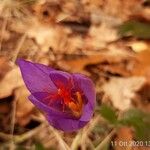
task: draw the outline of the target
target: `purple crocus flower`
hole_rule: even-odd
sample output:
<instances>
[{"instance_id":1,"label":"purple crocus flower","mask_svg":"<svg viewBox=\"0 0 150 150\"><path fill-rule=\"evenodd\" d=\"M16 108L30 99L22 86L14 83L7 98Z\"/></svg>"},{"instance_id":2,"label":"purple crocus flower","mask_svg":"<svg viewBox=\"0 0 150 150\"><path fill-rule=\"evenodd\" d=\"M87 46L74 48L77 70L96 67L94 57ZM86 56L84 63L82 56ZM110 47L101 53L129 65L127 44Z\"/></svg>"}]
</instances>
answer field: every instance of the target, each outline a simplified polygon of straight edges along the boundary
<instances>
[{"instance_id":1,"label":"purple crocus flower","mask_svg":"<svg viewBox=\"0 0 150 150\"><path fill-rule=\"evenodd\" d=\"M92 116L95 105L95 101L96 97L94 86L92 81L87 77L81 74L70 74L66 72L55 70L44 65L23 60L24 59L19 59L17 62L21 70L22 76L27 87L31 94L28 99L37 107L44 112L47 119L50 124L51 125L56 128L65 131L74 131L81 128L87 124L90 120Z\"/></svg>"}]
</instances>

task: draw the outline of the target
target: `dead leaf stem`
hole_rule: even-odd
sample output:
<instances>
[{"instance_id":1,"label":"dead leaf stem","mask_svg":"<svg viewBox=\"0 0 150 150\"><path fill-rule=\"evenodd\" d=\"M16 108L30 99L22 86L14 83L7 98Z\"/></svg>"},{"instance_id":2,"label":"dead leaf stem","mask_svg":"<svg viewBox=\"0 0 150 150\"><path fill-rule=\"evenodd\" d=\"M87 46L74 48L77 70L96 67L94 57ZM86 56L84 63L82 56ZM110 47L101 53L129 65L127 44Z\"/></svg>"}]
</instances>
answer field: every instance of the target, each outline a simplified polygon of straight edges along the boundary
<instances>
[{"instance_id":1,"label":"dead leaf stem","mask_svg":"<svg viewBox=\"0 0 150 150\"><path fill-rule=\"evenodd\" d=\"M64 141L59 133L51 126L49 126L49 130L51 133L51 130L54 134L59 143L62 150L70 150L69 146L67 145L65 141Z\"/></svg>"},{"instance_id":2,"label":"dead leaf stem","mask_svg":"<svg viewBox=\"0 0 150 150\"><path fill-rule=\"evenodd\" d=\"M20 51L23 44L26 38L26 33L24 33L20 39L20 40L14 52L14 56L12 60L12 62L15 62L19 53L19 51Z\"/></svg>"},{"instance_id":3,"label":"dead leaf stem","mask_svg":"<svg viewBox=\"0 0 150 150\"><path fill-rule=\"evenodd\" d=\"M21 143L28 139L32 137L36 134L42 130L47 126L45 125L47 124L43 123L41 125L31 130L20 135L13 135L13 139L14 143ZM12 134L8 134L1 132L0 133L0 138L1 138L5 140L10 141L12 138Z\"/></svg>"},{"instance_id":4,"label":"dead leaf stem","mask_svg":"<svg viewBox=\"0 0 150 150\"><path fill-rule=\"evenodd\" d=\"M112 137L115 133L116 131L116 129L113 129L104 139L95 149L96 150L103 150L105 145L110 141Z\"/></svg>"},{"instance_id":5,"label":"dead leaf stem","mask_svg":"<svg viewBox=\"0 0 150 150\"><path fill-rule=\"evenodd\" d=\"M0 40L0 52L2 48L3 39L6 29L8 21L8 17L5 17L3 22L2 25L1 33Z\"/></svg>"}]
</instances>

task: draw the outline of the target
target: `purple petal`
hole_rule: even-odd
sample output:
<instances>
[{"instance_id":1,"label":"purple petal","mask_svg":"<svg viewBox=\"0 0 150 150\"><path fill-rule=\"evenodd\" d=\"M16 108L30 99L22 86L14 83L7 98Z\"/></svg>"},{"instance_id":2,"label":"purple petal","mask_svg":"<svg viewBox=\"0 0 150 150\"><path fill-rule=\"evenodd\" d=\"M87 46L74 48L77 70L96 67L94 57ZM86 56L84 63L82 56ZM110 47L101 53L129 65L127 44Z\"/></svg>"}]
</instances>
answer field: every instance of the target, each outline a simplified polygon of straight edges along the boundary
<instances>
[{"instance_id":1,"label":"purple petal","mask_svg":"<svg viewBox=\"0 0 150 150\"><path fill-rule=\"evenodd\" d=\"M45 112L50 113L52 115L61 115L61 112L57 112L56 110L52 110L54 109L52 108L38 100L37 98L34 97L36 96L30 95L29 98L30 101L37 107L41 110ZM41 98L42 96L43 95L44 98L44 94L45 93L41 94Z\"/></svg>"},{"instance_id":2,"label":"purple petal","mask_svg":"<svg viewBox=\"0 0 150 150\"><path fill-rule=\"evenodd\" d=\"M33 95L31 95L30 94L29 99L37 108L46 113L51 114L51 116L55 117L57 116L65 118L73 118L71 114L66 112L63 112L58 109L54 108L56 107L51 107L45 103L44 104L43 99L49 95L49 93L43 92L39 92L37 93L33 93Z\"/></svg>"},{"instance_id":3,"label":"purple petal","mask_svg":"<svg viewBox=\"0 0 150 150\"><path fill-rule=\"evenodd\" d=\"M51 125L57 129L64 131L69 132L75 131L81 128L87 124L89 120L87 121L82 121L78 119L71 118L70 116L67 116L67 114L62 114L64 113L55 110L49 107L38 100L32 95L30 95L29 98L32 103L41 110L47 113L46 117L47 119L50 124ZM41 94L40 98L45 97L43 92L42 94L41 92Z\"/></svg>"},{"instance_id":4,"label":"purple petal","mask_svg":"<svg viewBox=\"0 0 150 150\"><path fill-rule=\"evenodd\" d=\"M49 108L55 110L53 111L58 111L62 113L63 107L61 100L61 98L57 96L57 98L53 93L51 94L52 93L40 92L35 92L37 93L32 93L33 96L42 103L49 107Z\"/></svg>"},{"instance_id":5,"label":"purple petal","mask_svg":"<svg viewBox=\"0 0 150 150\"><path fill-rule=\"evenodd\" d=\"M82 121L89 121L91 118L93 114L94 110L96 97L96 93L95 91L93 82L88 78L86 76L79 74L73 74L73 79L74 81L83 92L83 93L87 99L87 103L84 105L83 109L83 113L80 119Z\"/></svg>"},{"instance_id":6,"label":"purple petal","mask_svg":"<svg viewBox=\"0 0 150 150\"><path fill-rule=\"evenodd\" d=\"M75 131L85 126L88 122L82 121L76 119L62 118L58 117L54 117L50 114L46 116L47 119L50 124L51 125L57 129L67 132L70 132Z\"/></svg>"},{"instance_id":7,"label":"purple petal","mask_svg":"<svg viewBox=\"0 0 150 150\"><path fill-rule=\"evenodd\" d=\"M22 75L25 83L27 87L31 93L38 92L51 92L57 90L56 86L54 85L49 76L49 73L54 70L44 65L39 64L35 63L31 63L31 62L20 59L17 62L21 70Z\"/></svg>"},{"instance_id":8,"label":"purple petal","mask_svg":"<svg viewBox=\"0 0 150 150\"><path fill-rule=\"evenodd\" d=\"M69 73L61 71L51 71L49 75L54 84L58 87L63 85L64 86L68 88L68 89L71 88L72 84L73 84L72 81L72 77Z\"/></svg>"}]
</instances>

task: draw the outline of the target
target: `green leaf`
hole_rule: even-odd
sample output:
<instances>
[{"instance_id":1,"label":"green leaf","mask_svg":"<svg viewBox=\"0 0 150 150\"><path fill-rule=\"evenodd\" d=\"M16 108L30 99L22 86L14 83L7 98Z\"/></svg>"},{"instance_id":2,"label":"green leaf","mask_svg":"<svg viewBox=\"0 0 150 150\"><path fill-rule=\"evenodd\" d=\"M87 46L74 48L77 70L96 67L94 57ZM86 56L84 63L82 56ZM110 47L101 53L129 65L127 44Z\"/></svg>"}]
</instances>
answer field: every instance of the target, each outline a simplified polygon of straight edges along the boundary
<instances>
[{"instance_id":1,"label":"green leaf","mask_svg":"<svg viewBox=\"0 0 150 150\"><path fill-rule=\"evenodd\" d=\"M114 124L118 123L117 122L117 116L115 110L114 110L110 107L106 105L102 105L99 110L99 111L102 116L103 117L111 123Z\"/></svg>"},{"instance_id":2,"label":"green leaf","mask_svg":"<svg viewBox=\"0 0 150 150\"><path fill-rule=\"evenodd\" d=\"M103 148L103 150L110 150L110 143L106 143L106 144Z\"/></svg>"},{"instance_id":3,"label":"green leaf","mask_svg":"<svg viewBox=\"0 0 150 150\"><path fill-rule=\"evenodd\" d=\"M18 147L14 150L27 150L21 146L16 146Z\"/></svg>"},{"instance_id":4,"label":"green leaf","mask_svg":"<svg viewBox=\"0 0 150 150\"><path fill-rule=\"evenodd\" d=\"M40 143L36 143L35 146L35 150L46 150L42 144Z\"/></svg>"},{"instance_id":5,"label":"green leaf","mask_svg":"<svg viewBox=\"0 0 150 150\"><path fill-rule=\"evenodd\" d=\"M150 114L147 114L139 110L135 109L131 109L127 111L127 113L126 111L122 117L123 118L118 121L120 124L134 127L135 131L136 137L138 140L150 140L150 129L149 131L150 123Z\"/></svg>"},{"instance_id":6,"label":"green leaf","mask_svg":"<svg viewBox=\"0 0 150 150\"><path fill-rule=\"evenodd\" d=\"M121 36L124 37L128 36L132 36L143 39L150 39L150 23L146 23L132 20L133 21L130 21L126 22L119 27L119 31L118 31Z\"/></svg>"}]
</instances>

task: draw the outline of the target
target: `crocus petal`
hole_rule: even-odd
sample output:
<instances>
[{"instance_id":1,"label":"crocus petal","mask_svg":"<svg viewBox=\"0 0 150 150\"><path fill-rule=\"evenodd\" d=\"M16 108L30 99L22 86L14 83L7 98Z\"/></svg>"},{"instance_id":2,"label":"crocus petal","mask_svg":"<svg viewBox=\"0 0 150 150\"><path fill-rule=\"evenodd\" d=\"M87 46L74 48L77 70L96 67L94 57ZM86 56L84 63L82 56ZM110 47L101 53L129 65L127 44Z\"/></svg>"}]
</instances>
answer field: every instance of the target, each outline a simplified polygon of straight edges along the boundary
<instances>
[{"instance_id":1,"label":"crocus petal","mask_svg":"<svg viewBox=\"0 0 150 150\"><path fill-rule=\"evenodd\" d=\"M32 93L32 94L36 99L40 101L40 103L42 103L47 106L54 111L58 112L62 112L60 113L63 114L62 111L63 109L61 108L63 108L61 100L63 100L61 98L57 96L57 98L54 94L54 97L52 94L45 92L35 92L37 93Z\"/></svg>"},{"instance_id":2,"label":"crocus petal","mask_svg":"<svg viewBox=\"0 0 150 150\"><path fill-rule=\"evenodd\" d=\"M49 75L54 84L58 87L59 86L64 85L68 87L68 89L70 85L71 87L71 81L72 77L69 73L61 71L51 71Z\"/></svg>"},{"instance_id":3,"label":"crocus petal","mask_svg":"<svg viewBox=\"0 0 150 150\"><path fill-rule=\"evenodd\" d=\"M88 121L84 121L77 119L73 119L72 117L66 116L68 115L61 112L55 110L49 107L38 100L32 95L30 95L29 98L32 103L38 108L43 111L46 112L46 117L48 121L50 124L51 125L57 129L68 132L75 131L81 128L87 124L89 120ZM44 94L43 92L41 95L41 99L44 95Z\"/></svg>"},{"instance_id":4,"label":"crocus petal","mask_svg":"<svg viewBox=\"0 0 150 150\"><path fill-rule=\"evenodd\" d=\"M36 107L42 111L47 113L50 114L51 114L51 116L57 117L57 116L61 117L65 118L63 117L68 118L72 117L71 116L65 113L59 111L51 107L50 107L37 99L34 95L30 95L29 98L29 99ZM38 93L38 97L44 98L47 94L43 93Z\"/></svg>"},{"instance_id":5,"label":"crocus petal","mask_svg":"<svg viewBox=\"0 0 150 150\"><path fill-rule=\"evenodd\" d=\"M50 124L57 129L60 130L67 132L70 132L75 131L85 126L88 122L82 121L76 119L72 119L59 117L54 117L50 114L46 116L47 119Z\"/></svg>"},{"instance_id":6,"label":"crocus petal","mask_svg":"<svg viewBox=\"0 0 150 150\"><path fill-rule=\"evenodd\" d=\"M82 121L89 121L91 118L92 117L95 105L96 94L94 88L94 86L91 80L85 76L80 74L73 74L73 79L75 83L76 83L79 88L79 85L82 90L84 94L87 99L87 103L85 104L83 109L83 113L80 119Z\"/></svg>"},{"instance_id":7,"label":"crocus petal","mask_svg":"<svg viewBox=\"0 0 150 150\"><path fill-rule=\"evenodd\" d=\"M49 76L49 73L54 70L43 65L35 63L31 63L31 62L20 59L17 62L21 70L22 75L25 83L27 87L31 93L38 92L51 92L56 90L57 89L56 87L51 80Z\"/></svg>"}]
</instances>

